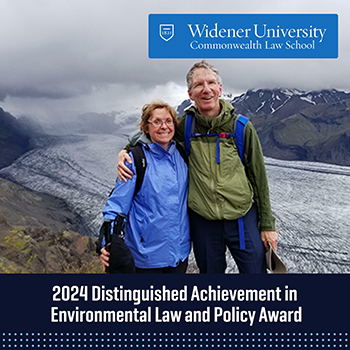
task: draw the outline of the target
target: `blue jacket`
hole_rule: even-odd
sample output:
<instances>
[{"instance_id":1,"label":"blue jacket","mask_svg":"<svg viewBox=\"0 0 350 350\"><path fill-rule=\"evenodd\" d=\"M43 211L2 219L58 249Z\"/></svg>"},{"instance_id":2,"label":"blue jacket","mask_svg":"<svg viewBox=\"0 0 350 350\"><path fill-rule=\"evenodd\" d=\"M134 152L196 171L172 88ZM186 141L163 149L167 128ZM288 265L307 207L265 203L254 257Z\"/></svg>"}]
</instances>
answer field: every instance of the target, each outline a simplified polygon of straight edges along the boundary
<instances>
[{"instance_id":1,"label":"blue jacket","mask_svg":"<svg viewBox=\"0 0 350 350\"><path fill-rule=\"evenodd\" d=\"M131 251L134 258L136 267L143 268L160 268L170 266L174 267L187 258L190 252L189 222L187 212L188 182L188 168L175 146L175 142L171 142L167 151L155 142L149 145L149 150L144 150L147 162L147 166L142 186L134 198L133 196L136 182L136 170L133 157L131 152L132 164L125 163L135 174L132 179L125 182L117 180L116 185L103 210L104 219L114 220L118 213L129 214L125 230L125 241Z\"/></svg>"}]
</instances>

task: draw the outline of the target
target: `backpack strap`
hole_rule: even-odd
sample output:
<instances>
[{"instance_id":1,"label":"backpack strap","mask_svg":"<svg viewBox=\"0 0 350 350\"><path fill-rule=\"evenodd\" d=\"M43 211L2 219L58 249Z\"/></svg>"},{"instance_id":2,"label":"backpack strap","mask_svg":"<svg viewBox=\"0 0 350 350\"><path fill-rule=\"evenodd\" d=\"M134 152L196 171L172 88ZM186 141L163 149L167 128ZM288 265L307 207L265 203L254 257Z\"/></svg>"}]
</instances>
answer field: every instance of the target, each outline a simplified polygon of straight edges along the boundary
<instances>
[{"instance_id":1,"label":"backpack strap","mask_svg":"<svg viewBox=\"0 0 350 350\"><path fill-rule=\"evenodd\" d=\"M238 152L242 163L245 169L244 152L245 130L247 124L249 120L250 119L244 116L240 115L236 118L234 125L234 131ZM244 224L243 217L239 217L241 218L238 218L238 228L239 234L240 248L241 250L245 250L245 241Z\"/></svg>"},{"instance_id":2,"label":"backpack strap","mask_svg":"<svg viewBox=\"0 0 350 350\"><path fill-rule=\"evenodd\" d=\"M136 180L136 184L134 192L134 196L137 194L143 182L144 177L147 165L147 163L142 144L139 143L132 147L131 147L130 151L132 152L134 158L134 162L136 170L137 179Z\"/></svg>"},{"instance_id":3,"label":"backpack strap","mask_svg":"<svg viewBox=\"0 0 350 350\"><path fill-rule=\"evenodd\" d=\"M185 151L187 158L190 154L190 142L192 135L192 134L194 131L195 123L195 119L193 114L191 113L186 115L185 128L185 141L184 139L185 145Z\"/></svg>"},{"instance_id":4,"label":"backpack strap","mask_svg":"<svg viewBox=\"0 0 350 350\"><path fill-rule=\"evenodd\" d=\"M215 136L218 138L217 145L217 162L219 165L220 161L220 154L218 149L219 145L219 137L227 137L234 136L233 134L225 133L215 134L217 133L204 134L198 133L194 133L196 119L192 113L190 113L186 115L185 126L185 141L184 139L185 147L185 152L187 157L189 157L190 153L190 144L191 138L196 137L200 137L204 136L207 137L211 136Z\"/></svg>"},{"instance_id":5,"label":"backpack strap","mask_svg":"<svg viewBox=\"0 0 350 350\"><path fill-rule=\"evenodd\" d=\"M236 138L236 143L238 150L239 155L243 165L244 165L245 168L244 157L244 148L245 134L245 130L247 123L250 119L244 116L240 115L236 118L234 125L234 131Z\"/></svg>"},{"instance_id":6,"label":"backpack strap","mask_svg":"<svg viewBox=\"0 0 350 350\"><path fill-rule=\"evenodd\" d=\"M177 142L176 143L176 147L179 153L183 159L187 166L188 166L188 157L186 152L181 145Z\"/></svg>"}]
</instances>

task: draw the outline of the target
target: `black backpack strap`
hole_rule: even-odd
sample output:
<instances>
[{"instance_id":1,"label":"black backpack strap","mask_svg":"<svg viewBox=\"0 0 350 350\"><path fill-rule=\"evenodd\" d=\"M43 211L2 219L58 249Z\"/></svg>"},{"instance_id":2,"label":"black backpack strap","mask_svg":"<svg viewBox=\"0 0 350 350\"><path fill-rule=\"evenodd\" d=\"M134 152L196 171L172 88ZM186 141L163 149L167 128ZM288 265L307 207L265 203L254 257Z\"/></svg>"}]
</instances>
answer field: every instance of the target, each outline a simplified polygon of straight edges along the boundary
<instances>
[{"instance_id":1,"label":"black backpack strap","mask_svg":"<svg viewBox=\"0 0 350 350\"><path fill-rule=\"evenodd\" d=\"M190 155L190 143L193 132L194 134L195 122L196 122L193 113L190 113L186 115L185 126L184 145L185 143L185 153L187 157Z\"/></svg>"},{"instance_id":2,"label":"black backpack strap","mask_svg":"<svg viewBox=\"0 0 350 350\"><path fill-rule=\"evenodd\" d=\"M130 151L132 152L134 158L134 162L136 170L137 179L136 180L136 184L135 188L134 195L135 196L139 190L143 182L144 177L147 165L147 163L143 148L141 144L136 144L135 146L131 147Z\"/></svg>"},{"instance_id":3,"label":"black backpack strap","mask_svg":"<svg viewBox=\"0 0 350 350\"><path fill-rule=\"evenodd\" d=\"M176 143L176 147L179 153L185 162L187 166L188 164L188 157L185 150L183 148L177 141Z\"/></svg>"}]
</instances>

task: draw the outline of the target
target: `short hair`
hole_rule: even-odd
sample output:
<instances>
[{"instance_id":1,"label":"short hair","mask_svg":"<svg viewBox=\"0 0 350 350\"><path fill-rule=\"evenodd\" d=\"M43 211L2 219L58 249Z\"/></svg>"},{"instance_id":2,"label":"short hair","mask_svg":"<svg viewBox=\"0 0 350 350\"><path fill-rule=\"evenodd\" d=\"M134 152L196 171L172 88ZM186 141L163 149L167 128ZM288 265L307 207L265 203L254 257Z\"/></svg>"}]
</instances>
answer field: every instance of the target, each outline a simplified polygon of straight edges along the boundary
<instances>
[{"instance_id":1,"label":"short hair","mask_svg":"<svg viewBox=\"0 0 350 350\"><path fill-rule=\"evenodd\" d=\"M147 132L148 126L148 121L152 115L152 112L157 109L163 109L163 108L167 109L171 116L174 121L174 126L176 127L178 126L178 122L176 118L177 114L174 108L172 107L168 104L162 101L155 101L149 104L145 104L142 109L142 112L141 121L138 125L140 126L141 131L146 132Z\"/></svg>"},{"instance_id":2,"label":"short hair","mask_svg":"<svg viewBox=\"0 0 350 350\"><path fill-rule=\"evenodd\" d=\"M187 86L189 91L191 91L193 84L192 78L195 70L201 68L207 69L208 70L215 75L217 83L220 84L222 84L222 80L219 74L219 72L213 65L209 64L206 60L202 60L202 61L196 63L191 67L186 76Z\"/></svg>"}]
</instances>

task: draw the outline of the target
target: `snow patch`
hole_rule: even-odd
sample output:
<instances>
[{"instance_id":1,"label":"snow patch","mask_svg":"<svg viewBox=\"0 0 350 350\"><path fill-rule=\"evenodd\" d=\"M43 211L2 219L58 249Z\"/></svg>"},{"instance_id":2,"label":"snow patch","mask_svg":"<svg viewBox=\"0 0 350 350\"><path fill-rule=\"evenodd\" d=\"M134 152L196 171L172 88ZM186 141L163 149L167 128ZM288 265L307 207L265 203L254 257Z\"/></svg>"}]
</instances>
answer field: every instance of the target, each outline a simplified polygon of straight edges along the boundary
<instances>
[{"instance_id":1,"label":"snow patch","mask_svg":"<svg viewBox=\"0 0 350 350\"><path fill-rule=\"evenodd\" d=\"M301 96L300 99L305 101L314 105L316 105L316 104L312 99L312 95L307 95L309 96L304 97L306 96Z\"/></svg>"}]
</instances>

